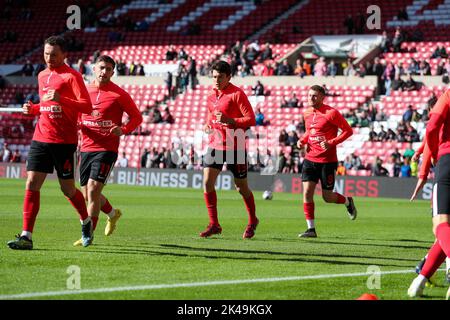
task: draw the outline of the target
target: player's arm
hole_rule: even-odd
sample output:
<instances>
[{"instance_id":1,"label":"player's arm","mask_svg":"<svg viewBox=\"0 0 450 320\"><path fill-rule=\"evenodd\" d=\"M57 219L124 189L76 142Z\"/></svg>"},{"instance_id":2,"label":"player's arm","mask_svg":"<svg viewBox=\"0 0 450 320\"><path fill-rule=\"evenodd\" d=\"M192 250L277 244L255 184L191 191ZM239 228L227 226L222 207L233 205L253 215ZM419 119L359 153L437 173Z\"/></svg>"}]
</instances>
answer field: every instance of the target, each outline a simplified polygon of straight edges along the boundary
<instances>
[{"instance_id":1,"label":"player's arm","mask_svg":"<svg viewBox=\"0 0 450 320\"><path fill-rule=\"evenodd\" d=\"M414 191L409 201L413 201L416 197L418 193L423 187L427 181L427 178L429 174L432 162L431 153L430 148L429 150L428 144L424 143L423 145L424 145L423 157L422 161L418 175L418 180Z\"/></svg>"},{"instance_id":2,"label":"player's arm","mask_svg":"<svg viewBox=\"0 0 450 320\"><path fill-rule=\"evenodd\" d=\"M29 102L24 103L22 107L22 112L26 115L40 115L40 104L35 104L31 101L27 101Z\"/></svg>"},{"instance_id":3,"label":"player's arm","mask_svg":"<svg viewBox=\"0 0 450 320\"><path fill-rule=\"evenodd\" d=\"M412 158L411 157L411 161L417 161L424 151L424 150L426 143L426 135L423 140L421 145L420 146L415 152Z\"/></svg>"},{"instance_id":4,"label":"player's arm","mask_svg":"<svg viewBox=\"0 0 450 320\"><path fill-rule=\"evenodd\" d=\"M427 143L430 149L432 158L437 159L438 150L439 146L439 134L449 108L450 100L450 90L447 90L438 100L430 113L430 119L427 125L426 130L426 135Z\"/></svg>"},{"instance_id":5,"label":"player's arm","mask_svg":"<svg viewBox=\"0 0 450 320\"><path fill-rule=\"evenodd\" d=\"M309 138L309 134L310 136L308 129L303 136L297 141L297 146L298 148L302 148L303 146L307 144Z\"/></svg>"},{"instance_id":6,"label":"player's arm","mask_svg":"<svg viewBox=\"0 0 450 320\"><path fill-rule=\"evenodd\" d=\"M76 108L79 112L88 114L92 113L92 105L89 94L82 78L80 74L80 77L75 75L68 78L68 82L71 87L73 92L75 96L75 99L70 98L65 96L60 96L59 101L63 104L71 105Z\"/></svg>"},{"instance_id":7,"label":"player's arm","mask_svg":"<svg viewBox=\"0 0 450 320\"><path fill-rule=\"evenodd\" d=\"M256 121L254 112L252 107L245 93L238 91L235 96L237 105L238 105L243 117L233 118L232 119L234 123L230 123L233 128L237 128L246 129L252 126L256 126Z\"/></svg>"},{"instance_id":8,"label":"player's arm","mask_svg":"<svg viewBox=\"0 0 450 320\"><path fill-rule=\"evenodd\" d=\"M121 127L116 126L111 129L111 132L119 136L123 134L127 134L131 132L137 128L142 122L143 118L138 108L132 99L128 94L122 94L119 99L119 102L125 112L129 117L129 121L126 125L122 125Z\"/></svg>"},{"instance_id":9,"label":"player's arm","mask_svg":"<svg viewBox=\"0 0 450 320\"><path fill-rule=\"evenodd\" d=\"M329 120L334 124L340 129L341 129L341 132L337 137L327 141L329 145L335 146L341 143L353 135L353 131L351 127L345 119L338 111L334 110L332 115Z\"/></svg>"}]
</instances>

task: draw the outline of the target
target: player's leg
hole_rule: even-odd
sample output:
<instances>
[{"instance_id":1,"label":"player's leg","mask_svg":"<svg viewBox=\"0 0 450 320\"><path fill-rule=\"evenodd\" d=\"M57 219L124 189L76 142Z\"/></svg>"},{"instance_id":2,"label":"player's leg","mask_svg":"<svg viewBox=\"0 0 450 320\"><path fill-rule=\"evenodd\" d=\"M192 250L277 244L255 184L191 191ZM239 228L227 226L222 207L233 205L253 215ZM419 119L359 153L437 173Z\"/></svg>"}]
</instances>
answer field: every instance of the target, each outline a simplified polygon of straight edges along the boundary
<instances>
[{"instance_id":1,"label":"player's leg","mask_svg":"<svg viewBox=\"0 0 450 320\"><path fill-rule=\"evenodd\" d=\"M53 172L53 160L48 149L48 144L32 141L27 161L27 179L25 188L25 192L23 204L23 226L22 233L12 240L7 243L11 249L33 249L32 234L35 223L40 207L40 190L46 178L47 174Z\"/></svg>"},{"instance_id":2,"label":"player's leg","mask_svg":"<svg viewBox=\"0 0 450 320\"><path fill-rule=\"evenodd\" d=\"M215 187L215 183L219 174L220 174L221 170L213 167L205 167L203 170L203 182L204 200L207 208L209 219L209 223L205 231L201 232L200 235L202 237L208 237L214 234L221 234L222 229L218 220L217 203L217 197Z\"/></svg>"},{"instance_id":3,"label":"player's leg","mask_svg":"<svg viewBox=\"0 0 450 320\"><path fill-rule=\"evenodd\" d=\"M121 210L117 208L113 208L108 199L102 194L100 195L101 207L101 211L105 213L108 217L107 219L107 223L105 227L105 235L107 236L111 235L116 228L117 223L119 219L120 219L122 215L122 211Z\"/></svg>"},{"instance_id":4,"label":"player's leg","mask_svg":"<svg viewBox=\"0 0 450 320\"><path fill-rule=\"evenodd\" d=\"M315 213L314 194L316 186L319 180L318 164L305 159L302 168L302 174L303 196L303 209L307 225L307 230L299 235L299 237L317 237L315 226Z\"/></svg>"},{"instance_id":5,"label":"player's leg","mask_svg":"<svg viewBox=\"0 0 450 320\"><path fill-rule=\"evenodd\" d=\"M32 234L40 206L40 190L46 178L47 174L42 172L28 171L23 204L23 226L21 234L15 237L17 238L8 242L8 246L12 249L25 250L33 248L32 238Z\"/></svg>"},{"instance_id":6,"label":"player's leg","mask_svg":"<svg viewBox=\"0 0 450 320\"><path fill-rule=\"evenodd\" d=\"M254 236L256 228L259 223L259 221L256 215L256 209L254 197L252 192L248 186L248 182L246 177L244 178L238 178L237 179L235 175L234 181L236 190L240 193L242 197L245 204L248 215L248 224L243 234L243 238L246 239L252 238Z\"/></svg>"},{"instance_id":7,"label":"player's leg","mask_svg":"<svg viewBox=\"0 0 450 320\"><path fill-rule=\"evenodd\" d=\"M322 166L321 176L322 196L325 202L329 203L344 204L347 209L348 215L351 220L355 220L357 215L357 211L352 197L346 197L338 193L333 191L335 183L335 179L337 166L337 163L327 163Z\"/></svg>"}]
</instances>

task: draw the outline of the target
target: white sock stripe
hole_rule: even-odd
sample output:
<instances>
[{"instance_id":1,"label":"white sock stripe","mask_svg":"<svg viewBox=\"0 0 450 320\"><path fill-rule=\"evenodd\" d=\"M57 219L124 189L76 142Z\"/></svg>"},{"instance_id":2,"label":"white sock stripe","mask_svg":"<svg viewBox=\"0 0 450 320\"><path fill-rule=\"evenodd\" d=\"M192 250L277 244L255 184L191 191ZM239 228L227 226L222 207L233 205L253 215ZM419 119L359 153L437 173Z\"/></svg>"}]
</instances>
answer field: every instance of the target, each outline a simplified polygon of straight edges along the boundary
<instances>
[{"instance_id":1,"label":"white sock stripe","mask_svg":"<svg viewBox=\"0 0 450 320\"><path fill-rule=\"evenodd\" d=\"M221 285L230 285L256 283L290 281L296 281L322 279L350 277L370 276L372 273L363 272L359 273L335 274L310 275L306 276L277 277L271 278L248 279L234 280L224 280L205 282L182 283L174 284L159 284L149 285L129 286L123 287L101 288L91 289L71 290L53 291L28 293L5 295L0 295L0 300L15 299L19 299L41 297L60 296L81 294L115 292L149 290L193 287L197 287ZM381 275L415 273L415 271L410 269L405 270L396 270L380 272L379 275Z\"/></svg>"}]
</instances>

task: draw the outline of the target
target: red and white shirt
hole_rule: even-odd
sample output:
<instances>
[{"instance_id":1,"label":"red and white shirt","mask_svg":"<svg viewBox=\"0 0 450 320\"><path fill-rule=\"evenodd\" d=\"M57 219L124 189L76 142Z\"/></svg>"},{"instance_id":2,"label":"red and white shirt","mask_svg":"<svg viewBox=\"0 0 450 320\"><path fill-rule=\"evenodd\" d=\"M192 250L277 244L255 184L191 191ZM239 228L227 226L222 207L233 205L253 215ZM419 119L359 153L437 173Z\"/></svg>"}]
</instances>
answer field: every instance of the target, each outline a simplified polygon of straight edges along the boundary
<instances>
[{"instance_id":1,"label":"red and white shirt","mask_svg":"<svg viewBox=\"0 0 450 320\"><path fill-rule=\"evenodd\" d=\"M92 107L86 87L81 74L65 64L57 68L53 69L48 68L39 73L38 78L40 104L31 104L32 108L31 114L40 114L39 119L34 132L33 139L40 142L64 144L77 144L78 140L77 131L77 122L79 113L92 113ZM60 101L43 101L43 96L50 90L54 90L58 92L60 96Z\"/></svg>"},{"instance_id":2,"label":"red and white shirt","mask_svg":"<svg viewBox=\"0 0 450 320\"><path fill-rule=\"evenodd\" d=\"M207 122L211 127L213 131L209 136L209 147L214 149L223 150L241 150L245 148L246 139L245 138L245 131L251 127L256 125L255 115L252 107L244 91L230 82L222 92L214 88L208 96L207 103L209 112ZM230 125L217 122L214 115L215 111L219 111L226 116L234 119L235 125Z\"/></svg>"},{"instance_id":3,"label":"red and white shirt","mask_svg":"<svg viewBox=\"0 0 450 320\"><path fill-rule=\"evenodd\" d=\"M133 100L128 93L115 84L110 81L104 85L98 86L90 83L87 87L93 106L93 110L91 114L83 114L81 117L81 129L82 137L81 152L107 151L118 152L120 137L113 134L109 131L115 126L119 126L124 134L130 133L142 123L142 116ZM126 125L121 124L124 111L129 116L130 120Z\"/></svg>"},{"instance_id":4,"label":"red and white shirt","mask_svg":"<svg viewBox=\"0 0 450 320\"><path fill-rule=\"evenodd\" d=\"M312 107L308 107L304 112L304 117L306 129L306 133L301 140L302 144L306 144L307 148L306 159L313 162L323 163L338 162L337 155L336 146L340 143L344 141L354 133L351 127L342 115L335 109L327 105L323 105L316 109ZM323 141L327 141L330 146L326 151L319 145ZM338 137L338 130L341 129L342 131Z\"/></svg>"}]
</instances>

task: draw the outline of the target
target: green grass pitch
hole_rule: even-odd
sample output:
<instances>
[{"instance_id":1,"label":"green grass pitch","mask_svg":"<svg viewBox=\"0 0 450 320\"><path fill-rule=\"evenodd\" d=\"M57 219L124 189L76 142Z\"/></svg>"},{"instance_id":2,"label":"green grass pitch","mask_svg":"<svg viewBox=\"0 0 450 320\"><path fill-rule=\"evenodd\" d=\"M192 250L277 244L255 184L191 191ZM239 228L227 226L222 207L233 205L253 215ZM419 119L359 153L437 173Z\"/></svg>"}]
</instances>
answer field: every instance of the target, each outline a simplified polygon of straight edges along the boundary
<instances>
[{"instance_id":1,"label":"green grass pitch","mask_svg":"<svg viewBox=\"0 0 450 320\"><path fill-rule=\"evenodd\" d=\"M46 181L41 192L41 207L33 235L34 247L33 251L15 251L8 248L5 243L21 230L24 181L0 179L0 186L0 285L0 299L11 299L11 295L24 294L20 299L148 299L152 300L255 299L294 300L355 299L364 293L372 293L384 300L408 299L406 292L415 274L411 272L433 243L429 202L386 199L355 198L359 217L354 221L349 220L344 206L325 204L320 197L316 197L316 209L317 239L298 239L298 233L306 229L302 208L301 195L275 193L272 201L262 201L261 192L254 192L260 224L253 239L243 241L242 234L247 223L247 215L243 201L236 191L218 191L219 218L223 229L222 235L203 240L198 235L209 222L201 190L185 189L170 189L115 185L108 185L104 191L113 206L122 209L123 215L114 234L107 238L104 234L106 216L101 213L93 245L87 248L71 246L80 236L80 225L76 213L62 194L56 181ZM426 299L443 299L448 286L443 283L444 272L439 271L437 275L439 286L425 289ZM73 295L73 274L67 272L72 265L79 267L79 282L81 291ZM370 266L377 266L381 272L400 271L392 274L382 274L378 281L373 274L366 274Z\"/></svg>"}]
</instances>

